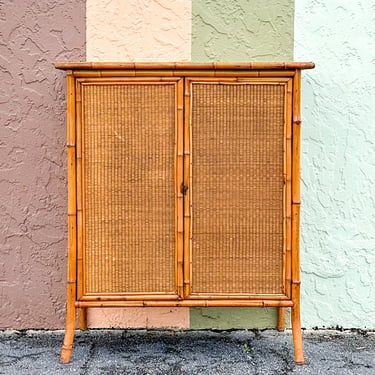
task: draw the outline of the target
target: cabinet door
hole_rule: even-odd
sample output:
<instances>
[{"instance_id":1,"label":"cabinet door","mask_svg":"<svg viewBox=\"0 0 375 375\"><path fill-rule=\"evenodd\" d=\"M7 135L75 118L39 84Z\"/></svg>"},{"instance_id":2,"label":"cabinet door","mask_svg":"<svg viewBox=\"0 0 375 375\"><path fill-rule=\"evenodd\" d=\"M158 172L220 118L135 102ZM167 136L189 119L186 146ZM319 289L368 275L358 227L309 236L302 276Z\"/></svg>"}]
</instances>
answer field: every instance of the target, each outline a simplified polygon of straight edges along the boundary
<instances>
[{"instance_id":1,"label":"cabinet door","mask_svg":"<svg viewBox=\"0 0 375 375\"><path fill-rule=\"evenodd\" d=\"M185 279L189 279L189 287L185 288L185 296L191 298L221 298L288 299L290 292L290 242L291 170L291 128L292 78L206 79L192 78L187 80L186 89L190 98L186 112L189 123L185 131L190 133L190 195L187 199L191 210L190 214L189 239L184 242L190 247L185 256L191 266L185 269Z\"/></svg>"},{"instance_id":2,"label":"cabinet door","mask_svg":"<svg viewBox=\"0 0 375 375\"><path fill-rule=\"evenodd\" d=\"M78 201L83 213L79 217L78 236L78 298L82 300L127 298L132 299L162 298L178 299L178 284L182 284L182 266L178 264L177 253L178 231L177 224L178 210L182 210L182 204L178 204L181 183L174 177L182 174L182 161L178 161L178 144L182 144L182 116L177 109L182 98L183 82L177 78L163 79L132 78L102 79L77 79L77 129L78 151L77 155L78 175Z\"/></svg>"}]
</instances>

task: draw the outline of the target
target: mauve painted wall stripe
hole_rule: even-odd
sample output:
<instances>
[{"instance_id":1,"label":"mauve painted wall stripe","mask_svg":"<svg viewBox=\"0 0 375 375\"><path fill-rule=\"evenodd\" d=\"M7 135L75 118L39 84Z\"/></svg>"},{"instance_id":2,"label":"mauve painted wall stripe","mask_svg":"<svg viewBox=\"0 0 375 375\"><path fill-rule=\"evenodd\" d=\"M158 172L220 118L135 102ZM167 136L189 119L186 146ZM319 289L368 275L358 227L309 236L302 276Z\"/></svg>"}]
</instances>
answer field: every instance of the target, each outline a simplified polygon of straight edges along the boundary
<instances>
[{"instance_id":1,"label":"mauve painted wall stripe","mask_svg":"<svg viewBox=\"0 0 375 375\"><path fill-rule=\"evenodd\" d=\"M20 1L2 1L0 5L0 57L1 94L0 159L0 221L1 225L0 240L0 328L24 329L29 328L63 328L65 319L66 261L66 215L67 211L66 174L65 72L55 70L53 63L58 60L85 60L85 0L25 0Z\"/></svg>"}]
</instances>

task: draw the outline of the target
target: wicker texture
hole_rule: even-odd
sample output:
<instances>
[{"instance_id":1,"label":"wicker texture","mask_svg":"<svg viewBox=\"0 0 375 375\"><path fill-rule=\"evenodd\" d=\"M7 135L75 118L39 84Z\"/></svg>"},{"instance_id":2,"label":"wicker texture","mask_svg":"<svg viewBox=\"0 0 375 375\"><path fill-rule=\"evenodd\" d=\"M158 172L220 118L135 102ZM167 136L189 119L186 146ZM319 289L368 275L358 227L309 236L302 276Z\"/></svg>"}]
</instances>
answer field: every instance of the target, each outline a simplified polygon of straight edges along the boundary
<instances>
[{"instance_id":1,"label":"wicker texture","mask_svg":"<svg viewBox=\"0 0 375 375\"><path fill-rule=\"evenodd\" d=\"M84 183L84 249L85 291L89 293L151 293L156 292L173 293L175 289L174 282L174 146L175 122L175 86L171 84L141 84L125 84L83 85L83 139Z\"/></svg>"},{"instance_id":2,"label":"wicker texture","mask_svg":"<svg viewBox=\"0 0 375 375\"><path fill-rule=\"evenodd\" d=\"M281 293L283 282L283 166L285 86L270 84L240 84L194 83L192 89L191 121L192 145L192 293Z\"/></svg>"}]
</instances>

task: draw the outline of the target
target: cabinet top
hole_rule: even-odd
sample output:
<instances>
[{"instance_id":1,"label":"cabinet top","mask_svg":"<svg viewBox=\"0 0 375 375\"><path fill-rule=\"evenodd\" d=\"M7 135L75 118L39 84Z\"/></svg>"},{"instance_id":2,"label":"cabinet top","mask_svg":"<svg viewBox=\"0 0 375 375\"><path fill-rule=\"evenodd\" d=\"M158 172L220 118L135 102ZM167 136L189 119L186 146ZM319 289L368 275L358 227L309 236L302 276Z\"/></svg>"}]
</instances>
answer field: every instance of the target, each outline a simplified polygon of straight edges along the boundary
<instances>
[{"instance_id":1,"label":"cabinet top","mask_svg":"<svg viewBox=\"0 0 375 375\"><path fill-rule=\"evenodd\" d=\"M57 69L68 70L131 70L172 69L177 70L181 69L188 70L262 70L281 70L304 69L313 69L316 65L312 62L56 62L55 66Z\"/></svg>"}]
</instances>

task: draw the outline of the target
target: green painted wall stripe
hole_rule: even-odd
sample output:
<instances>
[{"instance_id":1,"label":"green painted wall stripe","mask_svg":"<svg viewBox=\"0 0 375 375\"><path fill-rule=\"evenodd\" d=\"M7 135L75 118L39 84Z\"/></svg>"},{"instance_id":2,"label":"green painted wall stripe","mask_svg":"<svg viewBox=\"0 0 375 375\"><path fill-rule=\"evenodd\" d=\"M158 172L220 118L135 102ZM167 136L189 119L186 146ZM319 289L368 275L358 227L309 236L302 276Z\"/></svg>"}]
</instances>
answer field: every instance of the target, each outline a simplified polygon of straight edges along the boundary
<instances>
[{"instance_id":1,"label":"green painted wall stripe","mask_svg":"<svg viewBox=\"0 0 375 375\"><path fill-rule=\"evenodd\" d=\"M266 1L244 0L192 0L192 61L289 61L293 59L294 29L294 0L270 0Z\"/></svg>"},{"instance_id":2,"label":"green painted wall stripe","mask_svg":"<svg viewBox=\"0 0 375 375\"><path fill-rule=\"evenodd\" d=\"M293 61L294 33L294 0L270 0L266 1L244 0L192 0L192 61ZM248 308L190 308L190 328L195 329L214 328L218 329L243 328L265 328L276 327L276 309ZM287 323L291 320L287 318Z\"/></svg>"},{"instance_id":3,"label":"green painted wall stripe","mask_svg":"<svg viewBox=\"0 0 375 375\"><path fill-rule=\"evenodd\" d=\"M272 328L276 326L277 314L277 310L274 308L260 308L230 307L212 307L208 308L190 308L190 328L195 329L256 329ZM288 327L290 320L290 313L287 308L286 321Z\"/></svg>"}]
</instances>

